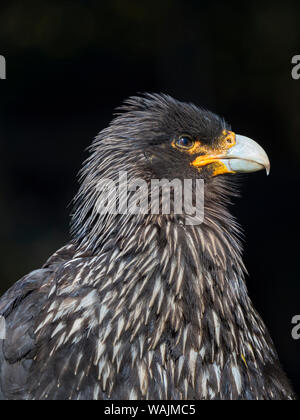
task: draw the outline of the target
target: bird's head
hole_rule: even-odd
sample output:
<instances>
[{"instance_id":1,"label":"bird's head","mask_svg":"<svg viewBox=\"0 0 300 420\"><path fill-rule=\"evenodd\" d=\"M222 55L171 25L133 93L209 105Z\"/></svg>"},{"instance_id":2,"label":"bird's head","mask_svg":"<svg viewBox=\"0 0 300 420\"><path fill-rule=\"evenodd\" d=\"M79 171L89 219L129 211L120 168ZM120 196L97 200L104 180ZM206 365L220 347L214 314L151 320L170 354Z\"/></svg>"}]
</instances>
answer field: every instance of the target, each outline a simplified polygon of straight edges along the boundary
<instances>
[{"instance_id":1,"label":"bird's head","mask_svg":"<svg viewBox=\"0 0 300 420\"><path fill-rule=\"evenodd\" d=\"M251 139L234 133L223 119L209 111L199 108L192 104L180 102L168 96L155 94L142 97L133 97L127 100L122 108L122 112L112 123L110 129L112 135L107 138L108 143L124 151L124 157L134 155L136 159L136 165L143 164L145 168L149 169L154 177L173 179L202 178L207 179L221 175L244 172L253 172L265 169L269 173L270 163L267 155L260 145ZM107 141L102 137L102 145ZM112 136L116 139L117 143L113 141Z\"/></svg>"},{"instance_id":2,"label":"bird's head","mask_svg":"<svg viewBox=\"0 0 300 420\"><path fill-rule=\"evenodd\" d=\"M76 208L73 219L73 230L87 242L86 235L93 236L93 240L98 241L99 229L104 230L106 225L97 212L97 200L99 203L99 183L101 179L110 179L117 183L120 171L126 171L129 181L134 178L142 179L149 183L152 179L161 180L188 180L203 179L206 184L205 193L205 203L217 214L216 203L220 203L220 209L226 203L225 194L232 192L224 178L231 174L242 172L254 172L265 168L269 173L270 165L267 154L256 142L246 137L235 134L223 119L213 113L189 103L180 102L166 95L148 94L143 96L128 98L108 127L101 131L92 144L90 156L86 162L82 172L82 184L76 199ZM123 218L119 223L126 223Z\"/></svg>"}]
</instances>

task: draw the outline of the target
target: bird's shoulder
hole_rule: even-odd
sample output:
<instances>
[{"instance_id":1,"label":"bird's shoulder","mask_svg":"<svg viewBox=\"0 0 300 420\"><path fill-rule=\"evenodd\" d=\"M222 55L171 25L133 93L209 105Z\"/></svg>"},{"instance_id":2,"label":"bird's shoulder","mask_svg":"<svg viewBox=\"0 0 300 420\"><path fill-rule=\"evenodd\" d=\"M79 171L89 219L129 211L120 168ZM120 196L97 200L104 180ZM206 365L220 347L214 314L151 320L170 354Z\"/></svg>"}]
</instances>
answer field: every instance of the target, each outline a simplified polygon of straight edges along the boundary
<instances>
[{"instance_id":1,"label":"bird's shoulder","mask_svg":"<svg viewBox=\"0 0 300 420\"><path fill-rule=\"evenodd\" d=\"M17 309L25 298L37 291L43 292L49 285L49 282L60 265L71 259L75 252L74 246L72 243L61 248L52 255L43 266L42 268L35 270L24 276L5 292L0 299L0 315L6 318L15 310Z\"/></svg>"},{"instance_id":2,"label":"bird's shoulder","mask_svg":"<svg viewBox=\"0 0 300 420\"><path fill-rule=\"evenodd\" d=\"M27 379L35 349L35 339L34 335L35 321L46 302L52 285L55 280L56 273L60 266L65 263L67 259L71 257L74 252L73 245L67 245L53 254L42 268L32 271L14 284L0 299L0 316L4 319L5 333L5 338L0 341L0 399L7 398L19 398L22 394L22 390Z\"/></svg>"}]
</instances>

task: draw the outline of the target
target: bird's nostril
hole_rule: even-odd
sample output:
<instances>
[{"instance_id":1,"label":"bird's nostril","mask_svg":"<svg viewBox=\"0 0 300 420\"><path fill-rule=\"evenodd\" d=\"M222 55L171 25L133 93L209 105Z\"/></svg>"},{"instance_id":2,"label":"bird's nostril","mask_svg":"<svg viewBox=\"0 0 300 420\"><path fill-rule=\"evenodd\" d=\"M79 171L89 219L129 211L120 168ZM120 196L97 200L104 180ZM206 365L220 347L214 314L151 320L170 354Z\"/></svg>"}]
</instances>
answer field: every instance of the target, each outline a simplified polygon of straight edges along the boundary
<instances>
[{"instance_id":1,"label":"bird's nostril","mask_svg":"<svg viewBox=\"0 0 300 420\"><path fill-rule=\"evenodd\" d=\"M225 139L227 145L230 146L234 144L235 142L234 137L231 135L229 136Z\"/></svg>"}]
</instances>

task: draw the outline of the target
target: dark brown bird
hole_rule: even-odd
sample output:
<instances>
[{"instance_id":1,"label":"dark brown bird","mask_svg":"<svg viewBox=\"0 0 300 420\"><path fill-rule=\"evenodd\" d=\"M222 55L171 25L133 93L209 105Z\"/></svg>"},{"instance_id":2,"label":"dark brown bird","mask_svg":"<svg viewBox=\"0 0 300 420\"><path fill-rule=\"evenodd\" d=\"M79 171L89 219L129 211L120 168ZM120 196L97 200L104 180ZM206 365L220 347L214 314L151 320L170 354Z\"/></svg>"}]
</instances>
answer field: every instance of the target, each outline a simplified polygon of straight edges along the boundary
<instances>
[{"instance_id":1,"label":"dark brown bird","mask_svg":"<svg viewBox=\"0 0 300 420\"><path fill-rule=\"evenodd\" d=\"M92 144L90 156L84 166L72 220L72 241L55 253L41 269L34 271L17 282L0 300L0 313L6 321L6 339L0 341L0 399L294 399L294 393L280 365L271 339L263 322L250 301L245 283L245 271L241 256L238 225L227 209L231 195L236 195L234 173L269 169L269 160L262 148L252 140L233 133L224 121L212 113L190 104L179 102L166 95L146 95L128 99L121 111L108 127L101 132ZM138 188L129 188L127 200L118 195L118 211L103 211L104 208L112 210L117 188L126 183L120 180L120 171L130 184L137 179L142 180L148 188L153 180L181 181L191 180L194 187L200 179L204 181L204 200L199 200L203 211L197 214L199 223L187 223L188 212L177 213L174 208L178 203L173 186L170 193L171 203L170 212L149 212L149 202L155 192L140 196L140 209L144 204L144 211L129 211L137 205ZM104 179L110 181L111 188L104 190L100 188ZM159 211L163 200L163 194L159 199ZM193 200L197 198L193 189Z\"/></svg>"}]
</instances>

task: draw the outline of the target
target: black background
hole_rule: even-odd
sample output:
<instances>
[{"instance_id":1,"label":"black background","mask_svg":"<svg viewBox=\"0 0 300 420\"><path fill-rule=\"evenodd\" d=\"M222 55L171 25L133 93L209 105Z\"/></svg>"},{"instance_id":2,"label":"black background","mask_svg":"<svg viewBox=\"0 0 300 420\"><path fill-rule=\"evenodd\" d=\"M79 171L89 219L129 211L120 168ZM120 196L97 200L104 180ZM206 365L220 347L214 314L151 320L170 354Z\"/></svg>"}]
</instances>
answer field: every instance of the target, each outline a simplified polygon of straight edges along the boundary
<instances>
[{"instance_id":1,"label":"black background","mask_svg":"<svg viewBox=\"0 0 300 420\"><path fill-rule=\"evenodd\" d=\"M299 111L300 82L291 78L291 58L300 52L300 3L290 1L278 2L212 2L168 0L154 1L121 0L99 1L12 1L0 9L0 53L7 58L7 80L0 80L0 137L1 141L0 190L1 237L0 292L4 291L24 274L40 266L50 254L69 240L69 224L70 204L78 186L76 176L82 162L88 155L84 151L96 134L109 123L113 111L127 96L146 91L168 93L179 99L194 102L224 116L236 132L256 139L267 150L272 166L271 175L267 178L263 172L245 176L242 185L242 198L237 199L232 209L245 230L244 259L250 275L247 281L251 297L270 330L282 362L298 393L300 389L299 341L291 339L292 317L300 313L299 244L299 210L298 206L300 147L299 139L300 125Z\"/></svg>"}]
</instances>

